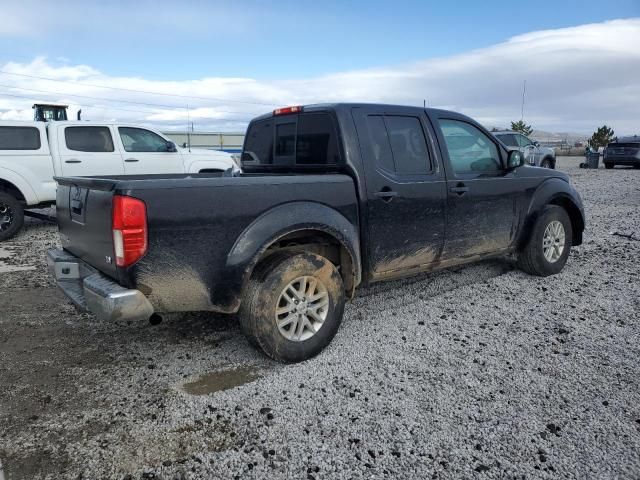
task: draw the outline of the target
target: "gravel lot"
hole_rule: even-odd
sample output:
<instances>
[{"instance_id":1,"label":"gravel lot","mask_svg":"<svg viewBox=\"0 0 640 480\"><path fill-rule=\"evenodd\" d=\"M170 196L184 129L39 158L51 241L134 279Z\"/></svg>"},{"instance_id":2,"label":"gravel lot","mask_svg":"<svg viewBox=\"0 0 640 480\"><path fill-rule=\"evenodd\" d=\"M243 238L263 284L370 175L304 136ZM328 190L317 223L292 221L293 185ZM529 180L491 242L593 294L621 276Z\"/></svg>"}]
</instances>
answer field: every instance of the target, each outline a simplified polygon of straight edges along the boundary
<instances>
[{"instance_id":1,"label":"gravel lot","mask_svg":"<svg viewBox=\"0 0 640 480\"><path fill-rule=\"evenodd\" d=\"M610 234L615 231L640 237L640 170L579 170L580 158L560 158L559 168L570 173L584 200L589 221L583 246L574 249L563 273L546 279L530 277L501 262L490 262L364 289L347 309L344 324L330 347L316 359L292 366L274 364L247 344L233 318L194 315L152 326L147 323L100 323L90 316L79 314L50 283L43 252L58 242L55 228L33 220L19 237L0 245L0 460L6 479L57 478L177 478L506 478L640 478L640 273L640 241Z\"/></svg>"}]
</instances>

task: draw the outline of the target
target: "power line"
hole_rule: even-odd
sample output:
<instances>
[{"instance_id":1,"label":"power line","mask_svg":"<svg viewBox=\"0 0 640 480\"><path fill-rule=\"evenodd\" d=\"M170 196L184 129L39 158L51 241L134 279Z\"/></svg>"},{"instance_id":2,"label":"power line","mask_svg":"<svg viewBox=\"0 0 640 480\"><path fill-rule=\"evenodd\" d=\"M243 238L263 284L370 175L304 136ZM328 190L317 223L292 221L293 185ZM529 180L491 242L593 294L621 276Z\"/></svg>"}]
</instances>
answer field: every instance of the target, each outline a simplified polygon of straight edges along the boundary
<instances>
[{"instance_id":1,"label":"power line","mask_svg":"<svg viewBox=\"0 0 640 480\"><path fill-rule=\"evenodd\" d=\"M62 83L65 83L98 88L148 94L153 95L169 96L171 97L193 99L208 100L255 105L268 106L270 107L277 106L276 104L227 99L212 97L189 96L187 95L173 94L161 92L156 92L133 89L118 87L113 87L101 85L89 84L81 82L77 82L68 80L62 80L26 74L17 73L0 70L2 74L18 76Z\"/></svg>"},{"instance_id":2,"label":"power line","mask_svg":"<svg viewBox=\"0 0 640 480\"><path fill-rule=\"evenodd\" d=\"M0 84L1 87L44 93L71 97L84 98L95 100L100 100L113 102L124 103L154 107L174 109L185 109L186 107L145 102L140 102L131 100L115 99L104 97L99 97L66 93L57 91L28 88L12 85L6 85ZM244 112L220 110L215 110L220 113L241 114L253 114L258 115L258 112ZM216 107L208 107L212 109Z\"/></svg>"},{"instance_id":3,"label":"power line","mask_svg":"<svg viewBox=\"0 0 640 480\"><path fill-rule=\"evenodd\" d=\"M106 105L92 105L83 105L83 108L93 108L103 110L116 110L130 112L134 113L155 114L159 113L159 112L136 110L132 109L128 109ZM252 119L240 118L227 118L205 117L198 117L202 119L217 120L223 121L228 120L246 122L248 122ZM4 97L6 96L16 98L28 99L34 101L35 96L31 96L12 94L1 92L0 97Z\"/></svg>"}]
</instances>

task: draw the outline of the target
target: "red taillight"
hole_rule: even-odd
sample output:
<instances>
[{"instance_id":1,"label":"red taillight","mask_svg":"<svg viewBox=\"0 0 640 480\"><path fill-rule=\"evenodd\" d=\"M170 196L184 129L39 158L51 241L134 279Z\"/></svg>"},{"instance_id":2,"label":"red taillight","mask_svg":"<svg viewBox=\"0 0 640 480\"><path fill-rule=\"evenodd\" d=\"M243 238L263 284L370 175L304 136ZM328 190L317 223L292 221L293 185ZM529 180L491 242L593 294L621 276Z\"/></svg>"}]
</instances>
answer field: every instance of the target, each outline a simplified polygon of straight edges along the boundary
<instances>
[{"instance_id":1,"label":"red taillight","mask_svg":"<svg viewBox=\"0 0 640 480\"><path fill-rule=\"evenodd\" d=\"M114 250L117 267L127 267L137 262L147 252L147 224L146 207L144 202L136 198L125 196L115 195L113 199L112 230L113 234Z\"/></svg>"},{"instance_id":2,"label":"red taillight","mask_svg":"<svg viewBox=\"0 0 640 480\"><path fill-rule=\"evenodd\" d=\"M274 116L290 114L296 113L300 113L301 112L303 107L301 106L290 106L292 107L287 107L279 108L274 110L273 113Z\"/></svg>"}]
</instances>

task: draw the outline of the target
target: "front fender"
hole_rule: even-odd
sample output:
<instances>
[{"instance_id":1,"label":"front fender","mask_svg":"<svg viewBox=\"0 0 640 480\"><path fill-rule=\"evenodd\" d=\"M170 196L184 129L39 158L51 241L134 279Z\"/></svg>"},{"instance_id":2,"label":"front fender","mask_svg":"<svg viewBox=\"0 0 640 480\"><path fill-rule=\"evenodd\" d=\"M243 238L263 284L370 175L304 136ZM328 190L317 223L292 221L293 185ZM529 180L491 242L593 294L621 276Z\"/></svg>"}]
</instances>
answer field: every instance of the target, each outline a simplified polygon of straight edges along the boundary
<instances>
[{"instance_id":1,"label":"front fender","mask_svg":"<svg viewBox=\"0 0 640 480\"><path fill-rule=\"evenodd\" d=\"M563 206L567 211L571 219L572 225L574 232L574 245L579 245L582 240L582 235L585 225L585 216L584 209L580 195L568 182L559 178L549 178L542 183L535 191L530 200L525 217L525 223L520 240L520 244L523 244L529 237L534 224L543 209L548 205L556 205Z\"/></svg>"},{"instance_id":2,"label":"front fender","mask_svg":"<svg viewBox=\"0 0 640 480\"><path fill-rule=\"evenodd\" d=\"M40 201L37 195L26 179L20 174L1 165L0 166L0 180L4 180L14 185L22 194L27 205L37 205Z\"/></svg>"},{"instance_id":3,"label":"front fender","mask_svg":"<svg viewBox=\"0 0 640 480\"><path fill-rule=\"evenodd\" d=\"M279 239L290 233L303 230L316 230L333 236L348 252L351 257L356 286L361 280L361 263L360 246L357 225L355 225L339 212L325 205L312 202L294 202L278 206L264 213L250 224L236 240L227 258L226 269L230 274L239 298L240 290L249 278L258 261L267 248Z\"/></svg>"}]
</instances>

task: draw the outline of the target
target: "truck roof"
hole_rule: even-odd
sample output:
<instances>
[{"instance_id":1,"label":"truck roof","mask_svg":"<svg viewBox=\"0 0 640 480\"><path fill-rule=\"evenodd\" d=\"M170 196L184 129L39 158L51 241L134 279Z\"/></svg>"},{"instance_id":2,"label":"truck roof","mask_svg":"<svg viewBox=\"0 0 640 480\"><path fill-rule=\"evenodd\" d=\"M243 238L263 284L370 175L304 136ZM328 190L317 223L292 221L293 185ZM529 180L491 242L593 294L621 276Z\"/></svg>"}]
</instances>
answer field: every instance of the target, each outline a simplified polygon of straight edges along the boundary
<instances>
[{"instance_id":1,"label":"truck roof","mask_svg":"<svg viewBox=\"0 0 640 480\"><path fill-rule=\"evenodd\" d=\"M400 107L417 112L427 111L426 112L440 113L444 112L453 114L457 116L465 116L456 112L440 109L416 106L412 106L389 104L367 103L345 103L339 102L337 103L325 103L302 105L296 107L301 108L301 112L326 111L335 111L342 110L347 111L358 107L369 108L373 107L382 109L386 107L392 108L396 108ZM251 122L271 118L274 116L275 110L253 118ZM282 107L286 109L290 107Z\"/></svg>"},{"instance_id":2,"label":"truck roof","mask_svg":"<svg viewBox=\"0 0 640 480\"><path fill-rule=\"evenodd\" d=\"M46 122L38 122L31 120L32 121L12 120L1 120L0 125L2 127L6 127L10 126L15 127L34 127L43 126Z\"/></svg>"},{"instance_id":3,"label":"truck roof","mask_svg":"<svg viewBox=\"0 0 640 480\"><path fill-rule=\"evenodd\" d=\"M79 121L75 120L59 121L53 121L47 122L30 120L26 121L20 120L0 120L0 126L17 126L26 127L30 126L35 127L43 126L48 127L53 125L68 126L122 126L148 129L157 131L155 128L139 124L127 122L105 121L84 121L86 120Z\"/></svg>"}]
</instances>

